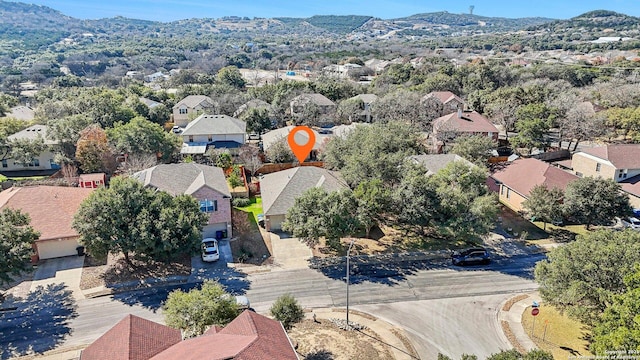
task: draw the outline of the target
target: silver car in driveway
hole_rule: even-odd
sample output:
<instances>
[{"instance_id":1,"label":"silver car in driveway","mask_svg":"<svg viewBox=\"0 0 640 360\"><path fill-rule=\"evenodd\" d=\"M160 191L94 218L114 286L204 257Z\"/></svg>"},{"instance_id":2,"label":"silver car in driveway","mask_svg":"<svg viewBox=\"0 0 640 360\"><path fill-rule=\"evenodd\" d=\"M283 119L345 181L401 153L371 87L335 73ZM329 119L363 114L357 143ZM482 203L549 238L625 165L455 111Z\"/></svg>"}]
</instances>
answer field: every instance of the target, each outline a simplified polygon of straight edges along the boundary
<instances>
[{"instance_id":1,"label":"silver car in driveway","mask_svg":"<svg viewBox=\"0 0 640 360\"><path fill-rule=\"evenodd\" d=\"M210 262L217 261L220 257L219 251L218 244L217 240L213 238L206 238L202 240L202 254L201 254L203 262Z\"/></svg>"}]
</instances>

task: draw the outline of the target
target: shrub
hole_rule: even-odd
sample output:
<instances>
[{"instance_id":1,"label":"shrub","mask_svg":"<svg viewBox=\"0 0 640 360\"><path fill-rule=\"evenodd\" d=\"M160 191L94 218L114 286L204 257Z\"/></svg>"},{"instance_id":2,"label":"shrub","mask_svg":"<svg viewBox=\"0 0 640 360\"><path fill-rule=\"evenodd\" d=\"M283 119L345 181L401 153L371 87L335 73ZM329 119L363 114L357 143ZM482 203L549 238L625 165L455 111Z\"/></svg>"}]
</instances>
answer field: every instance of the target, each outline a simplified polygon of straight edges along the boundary
<instances>
[{"instance_id":1,"label":"shrub","mask_svg":"<svg viewBox=\"0 0 640 360\"><path fill-rule=\"evenodd\" d=\"M245 207L251 204L251 199L247 198L234 198L232 201L232 205L235 207Z\"/></svg>"},{"instance_id":2,"label":"shrub","mask_svg":"<svg viewBox=\"0 0 640 360\"><path fill-rule=\"evenodd\" d=\"M304 316L303 308L299 305L296 299L290 294L284 294L279 297L274 303L270 309L271 315L275 317L276 320L281 321L285 329L290 329L292 325L302 320Z\"/></svg>"},{"instance_id":3,"label":"shrub","mask_svg":"<svg viewBox=\"0 0 640 360\"><path fill-rule=\"evenodd\" d=\"M228 178L229 185L233 188L238 187L243 185L243 182L241 178L239 177L234 173L232 173Z\"/></svg>"}]
</instances>

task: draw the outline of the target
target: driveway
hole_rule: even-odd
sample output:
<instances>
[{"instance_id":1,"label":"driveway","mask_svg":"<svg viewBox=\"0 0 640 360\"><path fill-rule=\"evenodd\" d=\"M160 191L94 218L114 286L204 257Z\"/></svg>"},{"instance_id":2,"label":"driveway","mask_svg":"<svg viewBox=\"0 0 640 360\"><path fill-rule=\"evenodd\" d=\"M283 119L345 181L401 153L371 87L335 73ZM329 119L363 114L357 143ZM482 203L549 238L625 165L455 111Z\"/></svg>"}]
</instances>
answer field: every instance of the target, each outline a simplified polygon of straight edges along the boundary
<instances>
[{"instance_id":1,"label":"driveway","mask_svg":"<svg viewBox=\"0 0 640 360\"><path fill-rule=\"evenodd\" d=\"M212 262L204 262L200 255L194 256L191 262L192 269L191 274L189 277L189 282L199 282L208 279L217 278L220 271L227 268L227 264L233 262L233 258L229 240L218 240L218 247L220 256L219 260Z\"/></svg>"},{"instance_id":2,"label":"driveway","mask_svg":"<svg viewBox=\"0 0 640 360\"><path fill-rule=\"evenodd\" d=\"M86 299L80 289L80 282L84 260L84 256L68 256L68 257L49 259L40 262L34 275L31 285L30 291L34 291L39 286L47 287L52 284L64 284L72 293L73 297L77 300Z\"/></svg>"},{"instance_id":3,"label":"driveway","mask_svg":"<svg viewBox=\"0 0 640 360\"><path fill-rule=\"evenodd\" d=\"M297 238L293 238L284 233L278 233L268 232L271 239L274 270L281 270L304 269L309 267L309 263L308 261L313 255L311 249Z\"/></svg>"}]
</instances>

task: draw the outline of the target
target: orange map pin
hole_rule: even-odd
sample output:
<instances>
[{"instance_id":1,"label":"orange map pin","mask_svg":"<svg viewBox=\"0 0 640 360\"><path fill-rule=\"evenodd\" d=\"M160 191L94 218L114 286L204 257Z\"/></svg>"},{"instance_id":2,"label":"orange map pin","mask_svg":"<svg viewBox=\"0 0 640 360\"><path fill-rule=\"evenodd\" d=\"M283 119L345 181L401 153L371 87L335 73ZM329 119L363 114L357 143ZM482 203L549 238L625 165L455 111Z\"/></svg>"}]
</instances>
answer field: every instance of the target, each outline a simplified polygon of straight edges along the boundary
<instances>
[{"instance_id":1,"label":"orange map pin","mask_svg":"<svg viewBox=\"0 0 640 360\"><path fill-rule=\"evenodd\" d=\"M295 126L290 132L288 136L288 143L292 151L301 164L309 155L314 146L315 142L315 133L309 127L305 126ZM306 136L302 134L306 132ZM303 142L306 140L306 143Z\"/></svg>"}]
</instances>

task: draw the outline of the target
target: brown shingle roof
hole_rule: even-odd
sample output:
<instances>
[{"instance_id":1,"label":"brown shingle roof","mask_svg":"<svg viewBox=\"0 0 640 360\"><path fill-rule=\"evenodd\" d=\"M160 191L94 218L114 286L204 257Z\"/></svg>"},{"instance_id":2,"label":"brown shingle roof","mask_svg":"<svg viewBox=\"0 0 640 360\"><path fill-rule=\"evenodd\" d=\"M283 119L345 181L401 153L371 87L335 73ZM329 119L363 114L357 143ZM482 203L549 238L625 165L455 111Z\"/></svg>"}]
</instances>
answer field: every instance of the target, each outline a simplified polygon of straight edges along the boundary
<instances>
[{"instance_id":1,"label":"brown shingle roof","mask_svg":"<svg viewBox=\"0 0 640 360\"><path fill-rule=\"evenodd\" d=\"M529 195L532 188L537 185L545 185L549 188L558 188L564 190L568 183L578 179L578 177L537 159L529 158L523 158L515 161L490 176L525 197Z\"/></svg>"},{"instance_id":2,"label":"brown shingle roof","mask_svg":"<svg viewBox=\"0 0 640 360\"><path fill-rule=\"evenodd\" d=\"M480 114L474 111L470 112L464 111L459 118L457 112L452 113L438 118L433 121L433 126L435 131L441 130L461 132L478 133L498 133L497 129L490 121Z\"/></svg>"},{"instance_id":3,"label":"brown shingle roof","mask_svg":"<svg viewBox=\"0 0 640 360\"><path fill-rule=\"evenodd\" d=\"M128 315L85 349L82 351L81 360L102 360L106 359L113 360L146 360L180 342L182 340L180 331L133 315Z\"/></svg>"},{"instance_id":4,"label":"brown shingle roof","mask_svg":"<svg viewBox=\"0 0 640 360\"><path fill-rule=\"evenodd\" d=\"M82 202L94 189L53 186L31 186L29 187L13 187L0 192L0 209L7 208L18 209L29 214L31 220L30 225L41 233L40 240L65 238L78 236L77 232L71 227L74 215Z\"/></svg>"},{"instance_id":5,"label":"brown shingle roof","mask_svg":"<svg viewBox=\"0 0 640 360\"><path fill-rule=\"evenodd\" d=\"M582 150L582 152L610 162L618 169L640 169L640 145L636 144L619 144L615 145L610 145L586 149Z\"/></svg>"},{"instance_id":6,"label":"brown shingle roof","mask_svg":"<svg viewBox=\"0 0 640 360\"><path fill-rule=\"evenodd\" d=\"M186 360L206 359L213 360L223 359L250 360L276 359L281 360L297 360L298 358L286 333L279 322L258 314L250 310L246 310L220 331L212 334L208 331L205 335L184 341L175 345L152 358L152 360L171 360L175 359Z\"/></svg>"},{"instance_id":7,"label":"brown shingle roof","mask_svg":"<svg viewBox=\"0 0 640 360\"><path fill-rule=\"evenodd\" d=\"M425 94L425 98L433 97L437 99L443 104L445 104L453 100L457 100L462 103L464 104L463 100L453 93L449 91L435 91L437 92L432 92L426 95Z\"/></svg>"}]
</instances>

